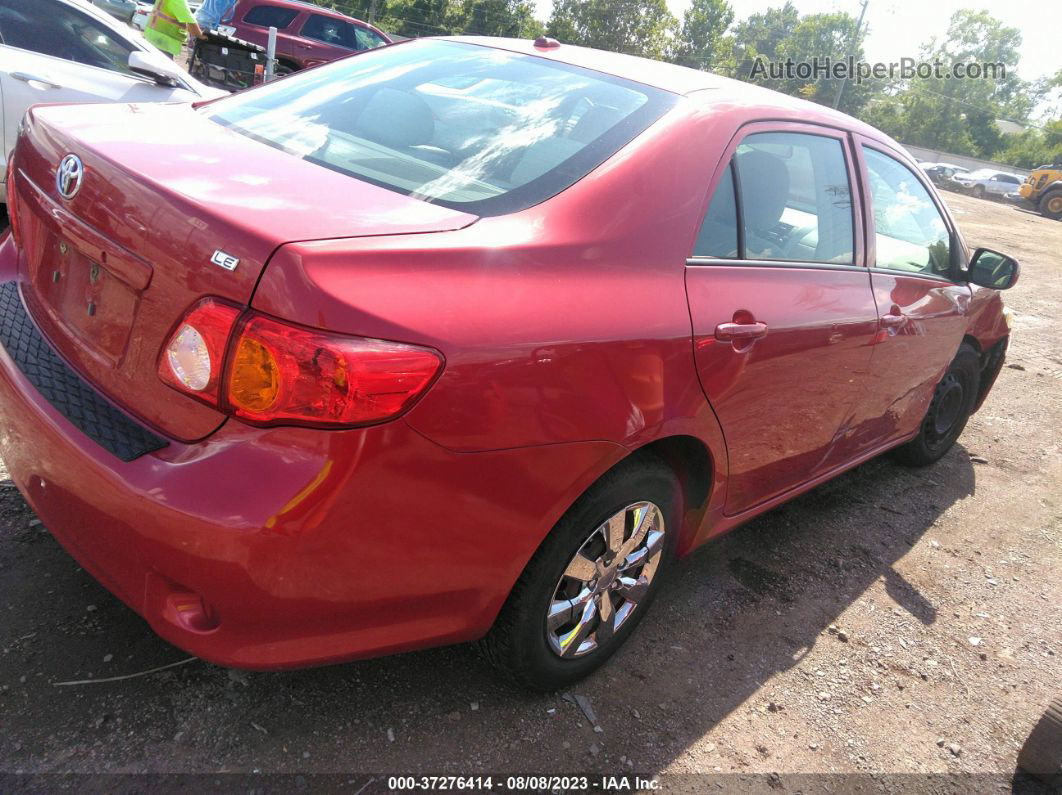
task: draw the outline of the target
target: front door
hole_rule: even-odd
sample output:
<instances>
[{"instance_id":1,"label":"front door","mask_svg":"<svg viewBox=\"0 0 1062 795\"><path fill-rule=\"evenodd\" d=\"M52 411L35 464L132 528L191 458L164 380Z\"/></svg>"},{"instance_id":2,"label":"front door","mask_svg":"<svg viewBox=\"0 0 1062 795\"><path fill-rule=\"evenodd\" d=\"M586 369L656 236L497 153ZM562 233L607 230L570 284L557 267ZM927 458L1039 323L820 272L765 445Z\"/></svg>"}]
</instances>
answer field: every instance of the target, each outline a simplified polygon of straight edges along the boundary
<instances>
[{"instance_id":1,"label":"front door","mask_svg":"<svg viewBox=\"0 0 1062 795\"><path fill-rule=\"evenodd\" d=\"M869 196L867 255L877 308L881 318L882 329L874 347L873 376L866 423L861 429L861 437L868 444L894 440L915 434L925 416L936 387L961 344L967 325L966 315L971 297L970 287L959 276L967 254L941 206L915 169L865 139L858 148Z\"/></svg>"},{"instance_id":2,"label":"front door","mask_svg":"<svg viewBox=\"0 0 1062 795\"><path fill-rule=\"evenodd\" d=\"M867 269L862 264L861 208L858 193L852 190L854 167L846 134L814 125L762 123L746 127L731 145L714 181L716 185L692 256L687 262L686 281L694 334L695 359L702 387L723 426L728 458L727 514L735 515L852 459L853 428L862 411L878 321Z\"/></svg>"}]
</instances>

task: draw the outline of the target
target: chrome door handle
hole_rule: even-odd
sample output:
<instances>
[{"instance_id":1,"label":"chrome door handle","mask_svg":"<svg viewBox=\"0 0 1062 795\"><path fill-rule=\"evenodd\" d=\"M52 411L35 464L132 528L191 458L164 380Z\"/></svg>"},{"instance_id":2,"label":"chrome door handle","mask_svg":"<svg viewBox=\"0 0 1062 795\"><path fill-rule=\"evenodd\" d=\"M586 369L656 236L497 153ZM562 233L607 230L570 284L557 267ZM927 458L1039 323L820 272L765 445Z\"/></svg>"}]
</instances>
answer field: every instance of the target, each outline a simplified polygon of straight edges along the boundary
<instances>
[{"instance_id":1,"label":"chrome door handle","mask_svg":"<svg viewBox=\"0 0 1062 795\"><path fill-rule=\"evenodd\" d=\"M728 322L718 324L715 330L715 338L721 341L744 340L755 340L766 336L768 329L767 325L761 322L741 323Z\"/></svg>"},{"instance_id":2,"label":"chrome door handle","mask_svg":"<svg viewBox=\"0 0 1062 795\"><path fill-rule=\"evenodd\" d=\"M890 313L881 316L879 320L880 326L884 328L895 329L901 328L906 325L908 319L906 315L902 314L894 314Z\"/></svg>"},{"instance_id":3,"label":"chrome door handle","mask_svg":"<svg viewBox=\"0 0 1062 795\"><path fill-rule=\"evenodd\" d=\"M42 84L49 88L56 89L62 88L62 86L48 79L30 73L22 72L11 72L12 78L28 83L33 82Z\"/></svg>"}]
</instances>

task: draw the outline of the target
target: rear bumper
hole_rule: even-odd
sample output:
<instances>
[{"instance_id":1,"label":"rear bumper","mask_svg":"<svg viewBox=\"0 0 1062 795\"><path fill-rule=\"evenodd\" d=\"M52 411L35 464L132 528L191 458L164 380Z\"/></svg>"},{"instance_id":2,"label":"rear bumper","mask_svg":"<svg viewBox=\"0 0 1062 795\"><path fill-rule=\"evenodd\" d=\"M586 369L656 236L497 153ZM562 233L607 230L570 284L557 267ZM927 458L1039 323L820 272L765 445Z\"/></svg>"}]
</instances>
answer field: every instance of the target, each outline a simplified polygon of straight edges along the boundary
<instances>
[{"instance_id":1,"label":"rear bumper","mask_svg":"<svg viewBox=\"0 0 1062 795\"><path fill-rule=\"evenodd\" d=\"M290 428L256 429L231 421L209 439L196 444L176 444L123 463L79 431L36 391L5 350L0 346L0 450L14 482L54 536L92 575L143 617L159 635L196 656L225 665L250 668L278 668L331 662L472 639L486 632L520 572L550 527L583 489L623 454L622 448L604 441L471 454L452 453L423 438L401 421L373 428L336 432Z\"/></svg>"}]
</instances>

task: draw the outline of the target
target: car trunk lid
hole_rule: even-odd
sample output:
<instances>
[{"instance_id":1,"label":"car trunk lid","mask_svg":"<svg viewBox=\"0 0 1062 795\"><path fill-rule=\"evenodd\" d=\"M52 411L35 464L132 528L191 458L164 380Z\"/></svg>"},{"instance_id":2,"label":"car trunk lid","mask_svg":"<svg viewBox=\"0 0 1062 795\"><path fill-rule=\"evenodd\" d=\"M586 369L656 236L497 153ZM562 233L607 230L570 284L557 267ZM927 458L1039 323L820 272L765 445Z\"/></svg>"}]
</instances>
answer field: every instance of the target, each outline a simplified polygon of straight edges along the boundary
<instances>
[{"instance_id":1,"label":"car trunk lid","mask_svg":"<svg viewBox=\"0 0 1062 795\"><path fill-rule=\"evenodd\" d=\"M156 374L159 351L189 307L206 295L247 306L269 257L283 243L318 239L444 231L469 225L476 217L424 202L318 167L217 125L187 105L131 106L52 106L32 110L16 155L17 208L21 242L20 276L23 298L44 334L71 365L112 401L171 437L191 441L216 430L224 415L165 386ZM60 194L56 170L69 153L80 159L83 171L79 190L68 199Z\"/></svg>"}]
</instances>

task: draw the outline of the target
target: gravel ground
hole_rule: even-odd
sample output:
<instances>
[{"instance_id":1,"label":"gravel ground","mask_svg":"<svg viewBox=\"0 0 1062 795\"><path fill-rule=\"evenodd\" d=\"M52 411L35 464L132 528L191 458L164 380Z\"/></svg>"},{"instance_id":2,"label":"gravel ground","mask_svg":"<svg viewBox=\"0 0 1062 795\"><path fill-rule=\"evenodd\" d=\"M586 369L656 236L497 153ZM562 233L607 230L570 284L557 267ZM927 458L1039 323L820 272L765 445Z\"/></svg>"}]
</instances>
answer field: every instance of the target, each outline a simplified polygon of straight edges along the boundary
<instances>
[{"instance_id":1,"label":"gravel ground","mask_svg":"<svg viewBox=\"0 0 1062 795\"><path fill-rule=\"evenodd\" d=\"M73 563L42 527L0 471L0 772L84 772L439 773L466 774L599 772L665 776L676 788L697 789L706 782L684 774L782 774L783 778L742 778L750 787L786 788L786 776L805 773L942 774L1012 775L1023 739L1062 682L1062 388L1062 282L1059 277L1062 225L1003 205L947 195L971 245L990 245L1019 256L1024 268L1021 283L1006 296L1016 318L1007 369L953 451L933 468L917 472L877 459L749 524L679 564L648 619L610 665L569 694L527 696L500 683L466 646L286 674L232 672L197 660L160 673L118 682L56 687L59 682L133 673L185 659ZM896 779L912 787L929 778Z\"/></svg>"}]
</instances>

